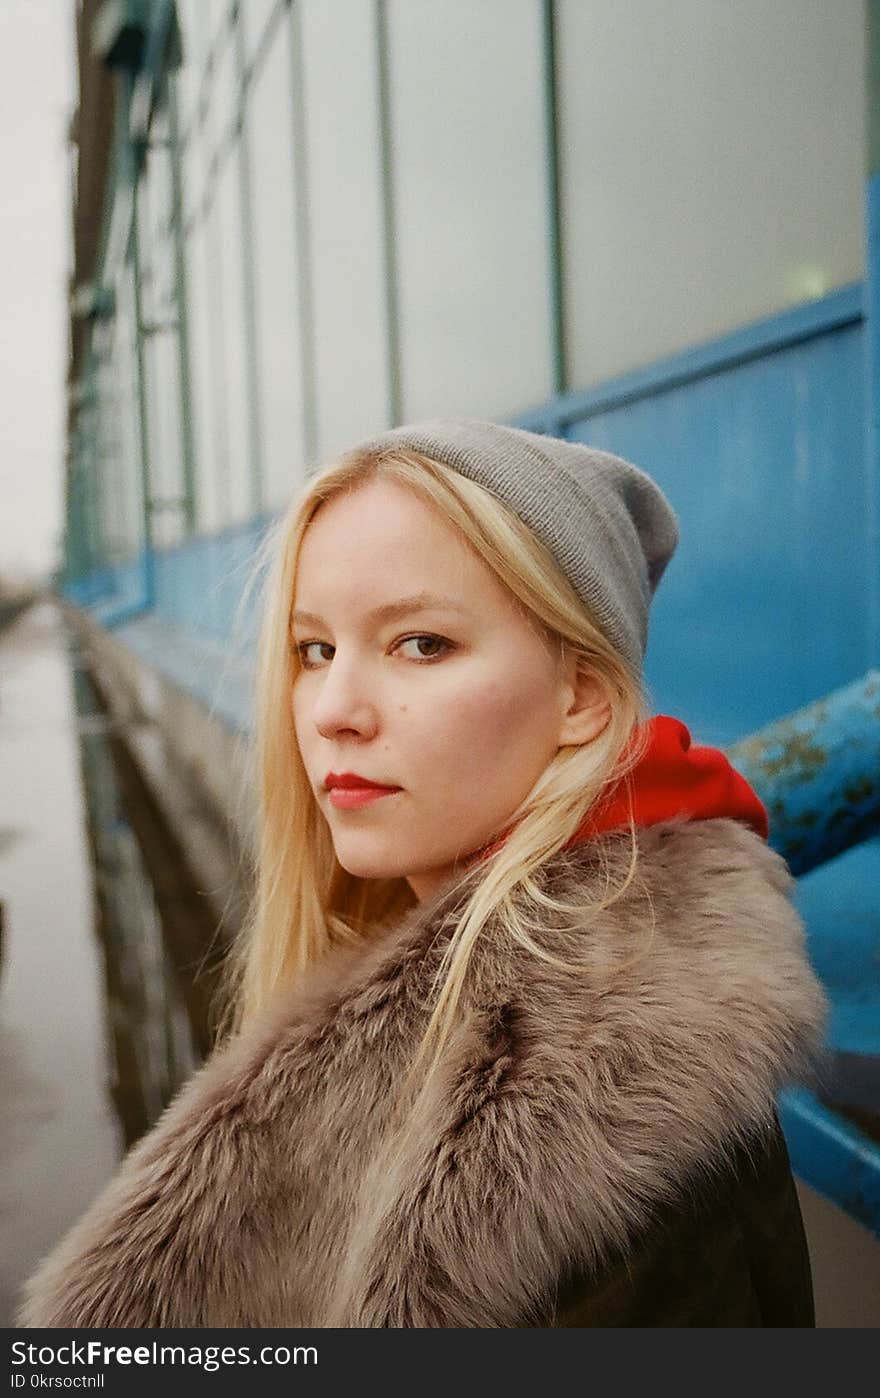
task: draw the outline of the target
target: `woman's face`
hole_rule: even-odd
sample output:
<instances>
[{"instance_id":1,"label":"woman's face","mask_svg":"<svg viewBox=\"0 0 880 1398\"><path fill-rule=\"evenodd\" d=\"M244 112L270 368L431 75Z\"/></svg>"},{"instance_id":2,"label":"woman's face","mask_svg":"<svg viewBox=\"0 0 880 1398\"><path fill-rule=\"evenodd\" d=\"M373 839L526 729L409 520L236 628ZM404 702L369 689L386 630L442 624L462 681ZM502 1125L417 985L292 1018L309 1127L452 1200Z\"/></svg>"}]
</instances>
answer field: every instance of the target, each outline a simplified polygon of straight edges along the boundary
<instances>
[{"instance_id":1,"label":"woman's face","mask_svg":"<svg viewBox=\"0 0 880 1398\"><path fill-rule=\"evenodd\" d=\"M454 874L457 864L499 832L563 743L583 740L604 728L608 713L597 687L586 693L570 666L564 674L539 633L520 612L506 588L458 532L410 490L389 480L375 479L323 504L305 532L300 552L292 631L303 665L294 682L292 702L296 739L314 794L330 828L338 862L352 874L366 878L405 877L421 902ZM329 773L354 774L397 790L358 805L324 786Z\"/></svg>"}]
</instances>

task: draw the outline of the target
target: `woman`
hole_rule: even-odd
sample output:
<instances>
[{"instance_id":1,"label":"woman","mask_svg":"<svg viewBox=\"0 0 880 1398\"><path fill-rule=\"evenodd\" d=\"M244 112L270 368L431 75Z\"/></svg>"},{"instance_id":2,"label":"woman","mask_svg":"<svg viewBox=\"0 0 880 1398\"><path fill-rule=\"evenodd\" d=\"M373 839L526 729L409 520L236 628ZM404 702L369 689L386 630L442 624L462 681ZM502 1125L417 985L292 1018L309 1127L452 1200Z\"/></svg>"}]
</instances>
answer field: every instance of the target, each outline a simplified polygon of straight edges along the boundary
<instances>
[{"instance_id":1,"label":"woman","mask_svg":"<svg viewBox=\"0 0 880 1398\"><path fill-rule=\"evenodd\" d=\"M70 1327L812 1325L809 1264L788 1159L773 1107L778 1088L806 1072L821 1037L825 999L809 966L786 863L768 847L766 809L719 751L696 748L677 719L648 715L641 680L649 601L677 543L676 518L658 487L637 468L604 452L490 424L445 420L383 434L311 479L281 527L262 638L257 737L263 784L257 895L238 970L236 1031L190 1083L27 1287L23 1324Z\"/></svg>"}]
</instances>

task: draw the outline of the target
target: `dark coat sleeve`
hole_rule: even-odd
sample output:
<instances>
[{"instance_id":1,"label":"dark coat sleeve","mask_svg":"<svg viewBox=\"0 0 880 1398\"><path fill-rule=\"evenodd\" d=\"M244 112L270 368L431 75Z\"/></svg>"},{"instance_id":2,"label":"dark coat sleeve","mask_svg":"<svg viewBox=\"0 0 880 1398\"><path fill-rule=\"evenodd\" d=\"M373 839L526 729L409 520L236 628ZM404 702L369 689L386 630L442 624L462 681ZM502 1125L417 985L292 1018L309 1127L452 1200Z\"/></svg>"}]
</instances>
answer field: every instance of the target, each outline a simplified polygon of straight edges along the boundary
<instances>
[{"instance_id":1,"label":"dark coat sleeve","mask_svg":"<svg viewBox=\"0 0 880 1398\"><path fill-rule=\"evenodd\" d=\"M777 1120L771 1135L737 1149L722 1173L689 1189L684 1202L666 1210L624 1251L609 1259L597 1276L575 1275L564 1278L542 1324L553 1327L813 1327L815 1323L810 1262L797 1194L784 1138Z\"/></svg>"}]
</instances>

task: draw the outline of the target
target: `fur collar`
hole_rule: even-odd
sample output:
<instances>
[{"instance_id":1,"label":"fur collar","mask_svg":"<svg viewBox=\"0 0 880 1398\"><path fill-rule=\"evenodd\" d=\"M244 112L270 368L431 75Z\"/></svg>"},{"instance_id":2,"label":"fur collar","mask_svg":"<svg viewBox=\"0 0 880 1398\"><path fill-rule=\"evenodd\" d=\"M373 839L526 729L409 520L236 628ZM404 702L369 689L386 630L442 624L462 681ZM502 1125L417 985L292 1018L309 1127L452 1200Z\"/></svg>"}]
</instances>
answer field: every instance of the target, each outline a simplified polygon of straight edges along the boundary
<instances>
[{"instance_id":1,"label":"fur collar","mask_svg":"<svg viewBox=\"0 0 880 1398\"><path fill-rule=\"evenodd\" d=\"M129 1156L108 1188L29 1282L20 1324L64 1327L311 1326L515 1326L539 1315L567 1267L595 1265L702 1175L721 1166L734 1148L772 1125L774 1094L811 1064L822 1031L826 1001L806 959L802 924L791 902L792 878L782 858L744 825L725 819L667 821L639 831L640 872L621 898L586 926L556 927L560 915L543 911L537 939L584 972L563 971L510 944L490 925L476 946L458 1028L447 1046L431 1097L400 1135L392 1126L388 1103L426 1025L431 977L469 886L467 881L413 911L389 937L357 954L341 950L259 1026L214 1054ZM548 894L594 902L609 876L617 887L629 862L629 837L608 835L548 860L536 882Z\"/></svg>"}]
</instances>

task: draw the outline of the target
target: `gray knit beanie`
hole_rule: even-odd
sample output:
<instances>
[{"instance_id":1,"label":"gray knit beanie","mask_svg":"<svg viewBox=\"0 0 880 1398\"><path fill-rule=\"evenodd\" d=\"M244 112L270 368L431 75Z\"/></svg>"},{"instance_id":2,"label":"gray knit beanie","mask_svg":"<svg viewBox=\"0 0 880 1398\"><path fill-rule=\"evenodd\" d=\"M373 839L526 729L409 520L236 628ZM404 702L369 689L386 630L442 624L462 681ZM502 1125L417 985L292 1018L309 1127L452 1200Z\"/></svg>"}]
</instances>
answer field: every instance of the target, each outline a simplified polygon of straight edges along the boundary
<instances>
[{"instance_id":1,"label":"gray knit beanie","mask_svg":"<svg viewBox=\"0 0 880 1398\"><path fill-rule=\"evenodd\" d=\"M357 445L351 455L397 447L409 448L446 465L481 485L510 507L552 553L579 596L587 604L598 625L626 659L636 675L640 675L646 646L649 603L678 541L677 519L663 492L647 474L619 457L584 445L514 428L479 421L437 419L388 431Z\"/></svg>"}]
</instances>

